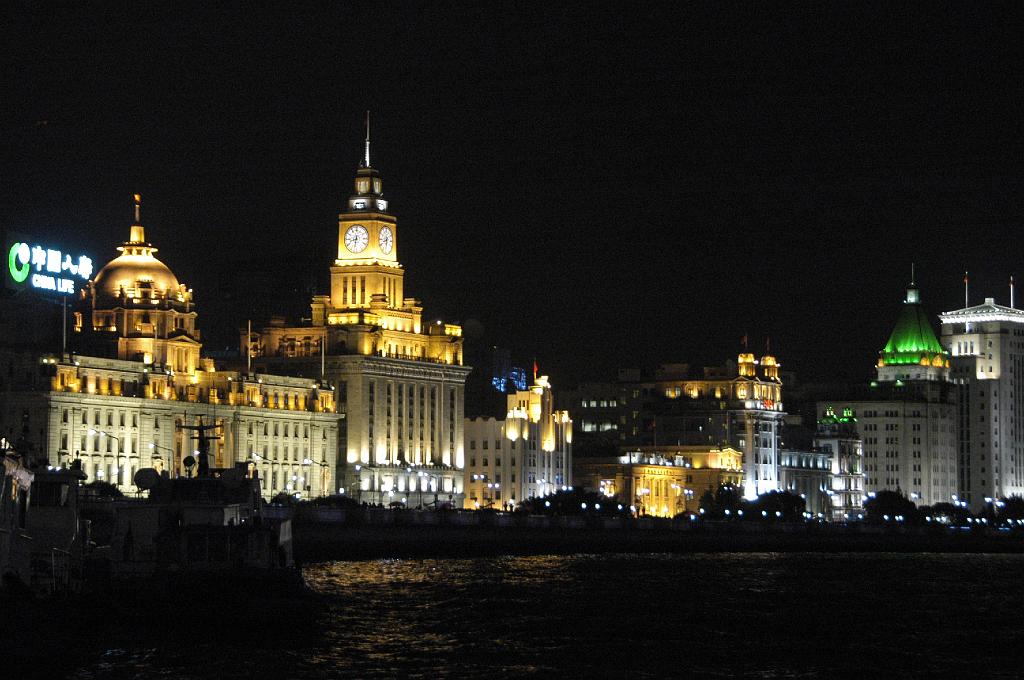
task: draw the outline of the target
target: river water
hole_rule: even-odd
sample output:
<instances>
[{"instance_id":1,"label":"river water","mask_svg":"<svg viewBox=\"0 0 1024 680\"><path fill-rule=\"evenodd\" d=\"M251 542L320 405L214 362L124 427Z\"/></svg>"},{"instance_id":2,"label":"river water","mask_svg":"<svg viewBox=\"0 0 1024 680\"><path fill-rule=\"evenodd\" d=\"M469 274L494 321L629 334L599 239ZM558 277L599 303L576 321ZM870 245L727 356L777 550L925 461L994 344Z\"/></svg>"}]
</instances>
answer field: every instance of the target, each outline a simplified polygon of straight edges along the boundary
<instances>
[{"instance_id":1,"label":"river water","mask_svg":"<svg viewBox=\"0 0 1024 680\"><path fill-rule=\"evenodd\" d=\"M304 571L316 597L300 601L262 600L254 594L252 610L171 619L150 631L82 632L97 639L76 649L66 665L72 678L462 678L547 677L652 678L701 677L802 678L825 677L1024 677L1024 555L751 553L747 554L538 556L453 560L387 560L309 565Z\"/></svg>"}]
</instances>

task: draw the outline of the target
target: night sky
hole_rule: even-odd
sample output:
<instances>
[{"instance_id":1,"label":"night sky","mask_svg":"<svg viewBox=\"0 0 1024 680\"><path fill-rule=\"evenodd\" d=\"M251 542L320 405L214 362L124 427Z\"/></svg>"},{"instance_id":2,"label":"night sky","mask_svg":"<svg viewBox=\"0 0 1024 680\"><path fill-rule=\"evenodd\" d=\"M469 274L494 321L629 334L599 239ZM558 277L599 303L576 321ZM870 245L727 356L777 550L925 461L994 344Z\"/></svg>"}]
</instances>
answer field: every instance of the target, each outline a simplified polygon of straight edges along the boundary
<instances>
[{"instance_id":1,"label":"night sky","mask_svg":"<svg viewBox=\"0 0 1024 680\"><path fill-rule=\"evenodd\" d=\"M230 343L241 318L229 318L217 285L225 273L311 258L322 280L336 251L337 221L362 152L363 110L372 110L372 156L399 224L398 243L409 293L424 300L427 314L484 329L479 341L511 347L519 357L534 357L559 385L614 377L614 368L671 361L718 363L735 354L744 333L758 351L768 335L784 367L807 380L866 379L892 326L914 261L926 308L934 314L963 304L963 270L971 270L971 302L990 296L1007 305L1009 274L1024 278L1021 256L1024 66L1021 16L1009 5L921 11L894 2L856 8L836 3L709 5L655 4L565 7L541 4L322 3L316 13L281 2L279 10L187 12L170 4L163 12L7 11L0 116L0 225L84 249L104 263L127 236L133 191L143 194L143 222L162 259L196 292L207 348ZM303 275L290 264L275 271L283 291Z\"/></svg>"}]
</instances>

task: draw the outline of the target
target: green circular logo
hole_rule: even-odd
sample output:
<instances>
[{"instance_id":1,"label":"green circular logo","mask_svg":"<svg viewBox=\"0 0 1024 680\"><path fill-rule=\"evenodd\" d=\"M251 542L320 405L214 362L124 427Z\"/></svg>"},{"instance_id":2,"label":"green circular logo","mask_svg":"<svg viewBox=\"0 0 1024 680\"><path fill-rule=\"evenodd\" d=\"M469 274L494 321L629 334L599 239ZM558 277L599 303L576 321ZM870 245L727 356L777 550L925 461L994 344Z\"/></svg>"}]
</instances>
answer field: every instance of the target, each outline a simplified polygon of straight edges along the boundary
<instances>
[{"instance_id":1,"label":"green circular logo","mask_svg":"<svg viewBox=\"0 0 1024 680\"><path fill-rule=\"evenodd\" d=\"M28 278L30 267L29 261L30 257L30 250L28 244L24 243L14 243L9 252L8 264L11 276L15 282L22 283Z\"/></svg>"}]
</instances>

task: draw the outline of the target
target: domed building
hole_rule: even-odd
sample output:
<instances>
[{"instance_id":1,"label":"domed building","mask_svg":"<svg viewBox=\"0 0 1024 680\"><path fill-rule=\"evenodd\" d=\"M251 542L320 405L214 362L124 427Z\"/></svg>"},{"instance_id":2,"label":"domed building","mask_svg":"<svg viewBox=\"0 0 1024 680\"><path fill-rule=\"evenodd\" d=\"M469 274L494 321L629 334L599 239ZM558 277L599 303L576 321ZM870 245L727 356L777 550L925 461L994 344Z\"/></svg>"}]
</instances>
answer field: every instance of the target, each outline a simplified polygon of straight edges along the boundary
<instances>
[{"instance_id":1,"label":"domed building","mask_svg":"<svg viewBox=\"0 0 1024 680\"><path fill-rule=\"evenodd\" d=\"M827 419L830 413L844 413L856 421L857 431L863 442L864 491L869 496L883 490L902 492L917 505L932 505L939 502L949 502L957 492L958 485L955 387L951 381L949 354L938 341L931 318L922 306L919 288L912 282L906 290L906 295L892 331L876 362L876 379L864 390L845 399L819 402L817 408L819 418Z\"/></svg>"},{"instance_id":2,"label":"domed building","mask_svg":"<svg viewBox=\"0 0 1024 680\"><path fill-rule=\"evenodd\" d=\"M927 314L923 309L918 288L912 283L907 289L902 309L888 341L881 352L876 367L879 381L911 380L948 380L950 367L949 355L940 344Z\"/></svg>"},{"instance_id":3,"label":"domed building","mask_svg":"<svg viewBox=\"0 0 1024 680\"><path fill-rule=\"evenodd\" d=\"M201 345L192 293L156 255L157 249L146 239L139 213L140 198L135 196L135 220L116 257L99 270L75 302L74 331L68 339L69 351L35 357L40 370L20 370L6 387L9 407L0 410L0 432L25 431L27 441L50 466L78 466L90 481L110 482L124 491L136 492L135 474L144 467L173 478L239 470L258 479L265 499L281 493L308 498L332 493L341 448L340 433L345 413L339 411L334 388L312 379L227 368L218 371L211 358L200 358ZM201 453L201 441L209 446Z\"/></svg>"},{"instance_id":4,"label":"domed building","mask_svg":"<svg viewBox=\"0 0 1024 680\"><path fill-rule=\"evenodd\" d=\"M154 255L158 250L145 239L145 232L140 220L140 197L136 195L134 224L130 228L129 240L117 248L120 255L105 265L82 292L79 308L75 318L75 329L90 350L114 358L144 362L169 371L191 373L198 369L201 345L196 327L196 312L191 289L180 283L172 271Z\"/></svg>"}]
</instances>

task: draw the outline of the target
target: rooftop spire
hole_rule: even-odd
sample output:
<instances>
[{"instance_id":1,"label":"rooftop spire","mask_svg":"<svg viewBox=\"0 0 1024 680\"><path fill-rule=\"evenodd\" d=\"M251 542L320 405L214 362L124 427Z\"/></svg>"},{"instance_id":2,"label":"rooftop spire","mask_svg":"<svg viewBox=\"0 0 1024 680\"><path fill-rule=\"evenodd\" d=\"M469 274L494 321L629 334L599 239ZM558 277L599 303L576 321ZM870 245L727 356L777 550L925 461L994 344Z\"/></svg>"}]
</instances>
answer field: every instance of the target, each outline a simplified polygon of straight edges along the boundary
<instances>
[{"instance_id":1,"label":"rooftop spire","mask_svg":"<svg viewBox=\"0 0 1024 680\"><path fill-rule=\"evenodd\" d=\"M137 244L145 244L144 228L141 224L141 194L133 194L134 204L134 222L130 229L130 236L129 241L124 245Z\"/></svg>"},{"instance_id":2,"label":"rooftop spire","mask_svg":"<svg viewBox=\"0 0 1024 680\"><path fill-rule=\"evenodd\" d=\"M915 263L911 262L911 280L906 290L906 297L904 302L908 304L920 304L920 294L916 284L916 280Z\"/></svg>"},{"instance_id":3,"label":"rooftop spire","mask_svg":"<svg viewBox=\"0 0 1024 680\"><path fill-rule=\"evenodd\" d=\"M363 167L370 168L370 113L367 109L365 117L365 126L366 130L365 147L363 165Z\"/></svg>"}]
</instances>

